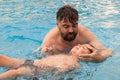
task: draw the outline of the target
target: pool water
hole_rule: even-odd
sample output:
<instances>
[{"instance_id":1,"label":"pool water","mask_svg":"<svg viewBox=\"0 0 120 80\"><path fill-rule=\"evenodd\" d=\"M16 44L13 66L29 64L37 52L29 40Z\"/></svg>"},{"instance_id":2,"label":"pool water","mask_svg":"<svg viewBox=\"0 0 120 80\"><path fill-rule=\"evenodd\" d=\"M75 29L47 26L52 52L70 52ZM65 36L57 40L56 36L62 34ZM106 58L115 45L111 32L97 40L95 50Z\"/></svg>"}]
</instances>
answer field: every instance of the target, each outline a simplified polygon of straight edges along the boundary
<instances>
[{"instance_id":1,"label":"pool water","mask_svg":"<svg viewBox=\"0 0 120 80\"><path fill-rule=\"evenodd\" d=\"M81 66L82 65L81 69L75 70L70 71L70 72L63 74L59 76L51 76L49 72L48 76L40 77L40 80L71 80L120 80L120 29L120 0L0 0L0 54L3 54L12 57L19 58L36 59L36 55L32 53L37 47L41 45L43 39L49 30L56 26L55 20L56 12L62 5L69 4L73 6L78 10L80 18L79 19L79 23L85 26L91 30L97 37L103 45L113 50L113 54L112 57L107 58L104 62L98 63L93 63L89 62L89 63L80 62ZM0 73L2 73L7 70L1 67L0 68ZM27 80L22 78L21 78L18 80Z\"/></svg>"}]
</instances>

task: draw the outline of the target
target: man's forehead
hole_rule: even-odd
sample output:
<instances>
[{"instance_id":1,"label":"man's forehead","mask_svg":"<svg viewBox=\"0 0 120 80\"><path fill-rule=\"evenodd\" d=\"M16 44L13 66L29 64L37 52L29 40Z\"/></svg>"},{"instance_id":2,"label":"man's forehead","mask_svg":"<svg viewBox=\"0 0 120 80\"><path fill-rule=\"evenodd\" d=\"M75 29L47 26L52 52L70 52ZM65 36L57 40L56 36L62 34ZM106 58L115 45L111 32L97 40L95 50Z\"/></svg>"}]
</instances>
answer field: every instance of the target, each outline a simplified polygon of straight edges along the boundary
<instances>
[{"instance_id":1,"label":"man's forehead","mask_svg":"<svg viewBox=\"0 0 120 80\"><path fill-rule=\"evenodd\" d=\"M64 20L59 21L64 24L70 23L74 24L78 23L78 21L74 21Z\"/></svg>"}]
</instances>

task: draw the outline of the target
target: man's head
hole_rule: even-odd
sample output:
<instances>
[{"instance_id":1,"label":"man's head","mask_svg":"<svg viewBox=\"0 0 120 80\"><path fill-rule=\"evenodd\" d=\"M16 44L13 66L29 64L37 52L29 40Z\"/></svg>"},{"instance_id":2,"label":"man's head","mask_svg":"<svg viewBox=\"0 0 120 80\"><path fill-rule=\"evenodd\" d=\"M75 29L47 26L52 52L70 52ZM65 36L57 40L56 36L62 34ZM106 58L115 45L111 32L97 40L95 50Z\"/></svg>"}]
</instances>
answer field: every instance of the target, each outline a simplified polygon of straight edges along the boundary
<instances>
[{"instance_id":1,"label":"man's head","mask_svg":"<svg viewBox=\"0 0 120 80\"><path fill-rule=\"evenodd\" d=\"M59 29L61 36L65 41L73 41L75 39L78 32L78 20L79 18L78 11L72 7L68 5L66 5L62 7L58 10L56 17L57 21L57 25Z\"/></svg>"}]
</instances>

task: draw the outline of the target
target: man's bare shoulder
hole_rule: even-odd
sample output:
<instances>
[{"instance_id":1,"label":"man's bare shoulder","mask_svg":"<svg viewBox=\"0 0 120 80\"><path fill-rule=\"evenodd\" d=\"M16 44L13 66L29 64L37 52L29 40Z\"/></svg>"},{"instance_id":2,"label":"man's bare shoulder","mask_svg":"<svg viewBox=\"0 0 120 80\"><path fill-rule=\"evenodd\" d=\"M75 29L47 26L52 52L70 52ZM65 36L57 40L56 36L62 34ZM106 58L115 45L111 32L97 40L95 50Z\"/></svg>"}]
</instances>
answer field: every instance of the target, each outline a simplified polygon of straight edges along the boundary
<instances>
[{"instance_id":1,"label":"man's bare shoulder","mask_svg":"<svg viewBox=\"0 0 120 80\"><path fill-rule=\"evenodd\" d=\"M90 31L87 27L80 25L78 27L78 34L81 38L81 40L83 40L85 42L89 43L91 41L96 40L96 38L93 32Z\"/></svg>"},{"instance_id":2,"label":"man's bare shoulder","mask_svg":"<svg viewBox=\"0 0 120 80\"><path fill-rule=\"evenodd\" d=\"M82 32L88 32L89 30L89 29L82 25L78 25L78 29Z\"/></svg>"},{"instance_id":3,"label":"man's bare shoulder","mask_svg":"<svg viewBox=\"0 0 120 80\"><path fill-rule=\"evenodd\" d=\"M59 31L57 27L56 27L52 29L47 33L47 34L44 39L44 40L48 39L47 40L55 39L55 37L57 37L59 33Z\"/></svg>"},{"instance_id":4,"label":"man's bare shoulder","mask_svg":"<svg viewBox=\"0 0 120 80\"><path fill-rule=\"evenodd\" d=\"M43 41L43 44L41 44L48 47L52 45L53 45L56 39L58 38L59 34L59 29L56 27L52 29L48 32Z\"/></svg>"},{"instance_id":5,"label":"man's bare shoulder","mask_svg":"<svg viewBox=\"0 0 120 80\"><path fill-rule=\"evenodd\" d=\"M49 37L47 36L51 37L55 37L59 34L59 30L56 26L55 28L51 29L46 36Z\"/></svg>"}]
</instances>

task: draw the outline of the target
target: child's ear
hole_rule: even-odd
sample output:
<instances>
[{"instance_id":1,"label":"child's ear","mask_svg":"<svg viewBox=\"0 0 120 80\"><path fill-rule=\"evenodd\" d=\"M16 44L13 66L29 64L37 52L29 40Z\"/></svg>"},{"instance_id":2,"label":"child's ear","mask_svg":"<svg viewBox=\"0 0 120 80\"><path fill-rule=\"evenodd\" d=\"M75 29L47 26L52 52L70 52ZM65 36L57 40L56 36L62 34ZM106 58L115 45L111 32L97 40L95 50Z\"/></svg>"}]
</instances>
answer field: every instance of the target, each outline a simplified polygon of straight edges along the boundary
<instances>
[{"instance_id":1,"label":"child's ear","mask_svg":"<svg viewBox=\"0 0 120 80\"><path fill-rule=\"evenodd\" d=\"M68 53L71 55L72 55L72 52Z\"/></svg>"},{"instance_id":2,"label":"child's ear","mask_svg":"<svg viewBox=\"0 0 120 80\"><path fill-rule=\"evenodd\" d=\"M74 52L70 52L70 56L71 55L77 56L76 55Z\"/></svg>"}]
</instances>

